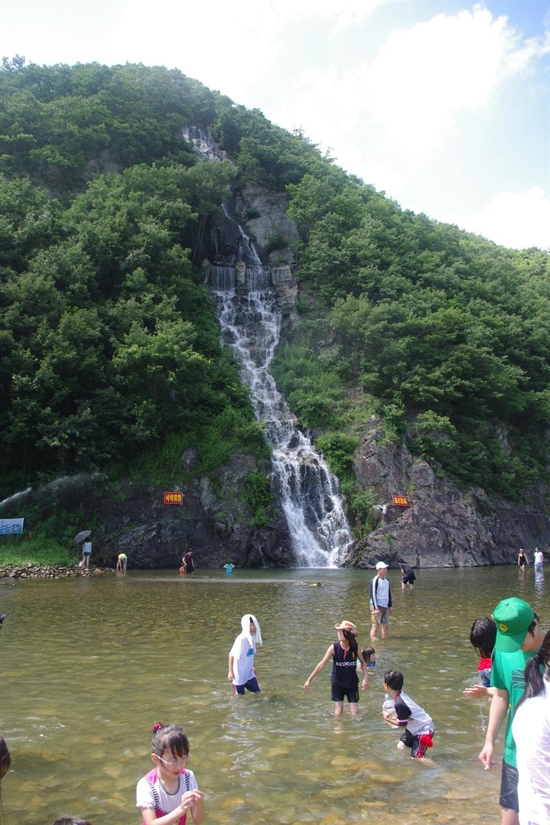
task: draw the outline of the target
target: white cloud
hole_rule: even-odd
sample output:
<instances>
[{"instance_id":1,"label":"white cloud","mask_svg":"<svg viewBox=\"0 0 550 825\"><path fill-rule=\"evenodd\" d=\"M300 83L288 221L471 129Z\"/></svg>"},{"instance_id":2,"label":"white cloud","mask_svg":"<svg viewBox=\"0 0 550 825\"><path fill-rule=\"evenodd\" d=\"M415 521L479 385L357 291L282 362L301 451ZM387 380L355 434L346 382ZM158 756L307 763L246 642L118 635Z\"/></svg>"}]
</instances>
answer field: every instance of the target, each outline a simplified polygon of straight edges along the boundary
<instances>
[{"instance_id":1,"label":"white cloud","mask_svg":"<svg viewBox=\"0 0 550 825\"><path fill-rule=\"evenodd\" d=\"M453 17L439 15L428 22L417 24L407 31L397 31L391 34L377 57L362 73L365 92L365 108L380 125L393 147L417 159L426 159L455 124L458 112L485 107L496 84L507 53L513 46L503 18L493 21L491 13L478 7L472 12L464 11Z\"/></svg>"},{"instance_id":2,"label":"white cloud","mask_svg":"<svg viewBox=\"0 0 550 825\"><path fill-rule=\"evenodd\" d=\"M336 2L332 0L275 0L275 5L287 19L296 19L310 17L334 18L334 34L351 26L362 22L374 12L376 8L393 0L340 0Z\"/></svg>"},{"instance_id":3,"label":"white cloud","mask_svg":"<svg viewBox=\"0 0 550 825\"><path fill-rule=\"evenodd\" d=\"M462 228L481 235L507 247L519 249L537 247L550 250L550 199L540 187L533 187L527 191L519 193L504 192L496 196L476 214L451 215L441 218L445 222L456 224Z\"/></svg>"},{"instance_id":4,"label":"white cloud","mask_svg":"<svg viewBox=\"0 0 550 825\"><path fill-rule=\"evenodd\" d=\"M463 11L454 16L440 14L426 22L418 23L407 30L393 31L372 61L343 72L333 66L318 72L308 69L297 78L282 108L276 114L281 123L300 122L314 139L319 135L333 146L363 120L369 146L387 163L393 154L396 163L427 162L432 154L456 128L462 114L479 111L488 105L501 82L528 67L532 60L550 51L550 40L523 40L510 28L505 17L494 18L486 8L476 5L472 11Z\"/></svg>"},{"instance_id":5,"label":"white cloud","mask_svg":"<svg viewBox=\"0 0 550 825\"><path fill-rule=\"evenodd\" d=\"M196 3L175 3L171 0L126 0L126 10L120 31L128 61L143 61L146 54L146 62L178 67L185 73L200 80L211 88L218 89L240 103L251 106L258 106L251 93L272 69L288 31L297 22L310 19L332 19L332 31L336 32L364 19L379 6L393 0L341 0L337 4L332 0L240 0L236 5L223 0L210 0L206 7Z\"/></svg>"}]
</instances>

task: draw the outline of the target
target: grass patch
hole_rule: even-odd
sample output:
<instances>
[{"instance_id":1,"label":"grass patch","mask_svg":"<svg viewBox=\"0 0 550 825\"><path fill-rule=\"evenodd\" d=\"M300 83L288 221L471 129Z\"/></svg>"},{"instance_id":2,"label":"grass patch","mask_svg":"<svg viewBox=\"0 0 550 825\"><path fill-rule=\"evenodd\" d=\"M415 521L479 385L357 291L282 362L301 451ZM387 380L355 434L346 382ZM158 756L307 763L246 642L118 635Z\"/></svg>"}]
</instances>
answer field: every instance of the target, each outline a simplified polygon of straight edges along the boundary
<instances>
[{"instance_id":1,"label":"grass patch","mask_svg":"<svg viewBox=\"0 0 550 825\"><path fill-rule=\"evenodd\" d=\"M67 547L43 535L36 535L31 536L11 536L0 542L0 565L25 565L30 563L38 565L65 565L78 563L80 554L76 546L69 551Z\"/></svg>"}]
</instances>

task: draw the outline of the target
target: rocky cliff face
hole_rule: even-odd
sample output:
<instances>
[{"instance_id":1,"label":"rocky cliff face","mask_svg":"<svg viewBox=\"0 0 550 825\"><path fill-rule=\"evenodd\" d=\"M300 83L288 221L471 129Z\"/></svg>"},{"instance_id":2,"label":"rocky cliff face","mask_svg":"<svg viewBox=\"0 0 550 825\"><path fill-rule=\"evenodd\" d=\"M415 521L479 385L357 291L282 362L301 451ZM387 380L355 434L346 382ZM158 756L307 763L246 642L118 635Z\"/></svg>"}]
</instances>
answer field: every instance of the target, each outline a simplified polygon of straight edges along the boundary
<instances>
[{"instance_id":1,"label":"rocky cliff face","mask_svg":"<svg viewBox=\"0 0 550 825\"><path fill-rule=\"evenodd\" d=\"M544 490L534 492L528 502L521 504L489 499L481 488L473 488L466 492L461 491L447 479L438 476L427 462L414 459L405 447L384 446L381 422L372 421L355 456L354 467L356 475L362 486L375 490L381 505L387 505L386 512L378 511L380 520L377 529L358 542L346 561L349 566L369 567L379 559L396 565L400 556L416 567L475 566L516 562L519 547L530 548L550 545L550 518L546 513ZM406 495L411 505L405 508L392 505L392 495Z\"/></svg>"},{"instance_id":2,"label":"rocky cliff face","mask_svg":"<svg viewBox=\"0 0 550 825\"><path fill-rule=\"evenodd\" d=\"M275 523L269 528L258 529L251 525L253 515L244 498L243 476L256 470L253 458L236 454L229 465L222 468L215 481L203 476L180 486L185 495L184 505L164 505L162 489L145 485L125 484L123 500L109 504L104 513L103 524L94 533L106 561L115 559L119 552L126 552L130 566L141 568L162 568L179 566L183 552L187 549L192 549L197 567L218 568L230 561L238 567L286 566L290 565L290 551L284 523Z\"/></svg>"},{"instance_id":3,"label":"rocky cliff face","mask_svg":"<svg viewBox=\"0 0 550 825\"><path fill-rule=\"evenodd\" d=\"M354 461L355 474L362 487L375 493L380 503L387 505L384 515L380 510L378 526L368 536L356 541L344 563L351 566L371 566L379 559L395 565L400 556L416 566L474 566L516 562L519 547L533 548L536 544L550 546L550 518L546 513L545 489L534 491L527 503L521 504L489 499L482 489L461 490L424 461L414 459L405 446L386 446L381 422L375 420L364 434ZM271 194L253 185L234 195L233 210L271 267L272 284L278 289L285 324L291 324L296 318L297 285L292 271L298 234L295 226L286 216L287 200L285 194ZM406 509L392 505L392 495L406 495L411 503Z\"/></svg>"},{"instance_id":4,"label":"rocky cliff face","mask_svg":"<svg viewBox=\"0 0 550 825\"><path fill-rule=\"evenodd\" d=\"M295 249L299 236L295 223L285 215L288 204L288 197L283 193L269 193L260 187L254 186L248 186L235 195L234 204L235 215L255 244L262 258L268 265L277 267L286 264L291 265L295 264Z\"/></svg>"},{"instance_id":5,"label":"rocky cliff face","mask_svg":"<svg viewBox=\"0 0 550 825\"><path fill-rule=\"evenodd\" d=\"M192 548L198 567L216 568L231 560L238 567L285 566L292 564L287 524L281 515L266 529L252 527L253 515L244 495L244 476L257 470L252 458L239 454L212 479L205 477L191 479L195 458L192 449L182 456L182 482L172 488L185 492L184 506L163 504L163 488L126 481L113 484L103 477L79 476L56 481L35 492L28 491L1 509L1 517L38 513L40 520L58 519L60 535L64 529L68 550L76 557L77 551L70 538L81 529L93 528L93 560L96 565L114 565L119 552L128 554L130 568L162 568L179 566L183 551ZM528 502L519 504L489 499L481 488L461 491L426 462L414 458L404 446L386 445L381 421L370 421L354 459L354 471L362 488L373 491L386 512L378 511L378 526L350 549L345 565L367 567L379 560L395 565L400 556L416 567L473 566L516 562L518 547L550 546L550 525L544 489L533 492ZM235 196L234 211L270 264L272 285L278 290L285 325L296 319L297 286L292 269L297 232L293 223L286 217L287 197L251 187ZM234 251L224 238L221 226L212 228L208 243L208 257L202 262L207 285L212 264L215 260L235 263ZM411 506L404 508L392 505L392 495L407 495ZM32 531L34 520L30 515L25 524L25 532ZM82 519L75 525L73 514L80 511Z\"/></svg>"},{"instance_id":6,"label":"rocky cliff face","mask_svg":"<svg viewBox=\"0 0 550 825\"><path fill-rule=\"evenodd\" d=\"M219 568L229 560L238 567L287 566L291 563L290 546L284 521L275 519L269 528L257 529L252 524L253 514L245 499L243 477L257 470L254 460L248 456L235 455L230 464L222 468L214 480L202 477L171 486L169 491L180 490L185 496L183 505L163 504L166 488L127 481L111 482L104 477L83 474L58 480L34 491L30 490L17 496L16 501L3 507L1 513L2 518L26 513L25 534L29 533L48 520L55 520L57 536L66 535L69 558L79 556L79 549L71 540L81 529L91 529L93 546L92 561L95 566L114 566L119 552L127 553L129 568L162 568L179 567L183 553L191 548L198 568ZM194 461L191 449L182 456L184 466ZM73 522L76 512L80 515L78 523Z\"/></svg>"}]
</instances>

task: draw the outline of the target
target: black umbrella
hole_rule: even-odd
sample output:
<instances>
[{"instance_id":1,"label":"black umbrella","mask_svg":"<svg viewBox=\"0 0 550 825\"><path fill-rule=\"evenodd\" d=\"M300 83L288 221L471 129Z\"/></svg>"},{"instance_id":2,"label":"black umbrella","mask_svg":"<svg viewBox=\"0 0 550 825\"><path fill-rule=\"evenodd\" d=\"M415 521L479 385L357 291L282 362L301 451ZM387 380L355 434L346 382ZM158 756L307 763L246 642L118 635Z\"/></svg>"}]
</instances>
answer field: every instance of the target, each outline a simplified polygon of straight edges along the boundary
<instances>
[{"instance_id":1,"label":"black umbrella","mask_svg":"<svg viewBox=\"0 0 550 825\"><path fill-rule=\"evenodd\" d=\"M90 530L85 530L78 533L73 540L75 544L79 544L80 543L90 536L92 531Z\"/></svg>"}]
</instances>

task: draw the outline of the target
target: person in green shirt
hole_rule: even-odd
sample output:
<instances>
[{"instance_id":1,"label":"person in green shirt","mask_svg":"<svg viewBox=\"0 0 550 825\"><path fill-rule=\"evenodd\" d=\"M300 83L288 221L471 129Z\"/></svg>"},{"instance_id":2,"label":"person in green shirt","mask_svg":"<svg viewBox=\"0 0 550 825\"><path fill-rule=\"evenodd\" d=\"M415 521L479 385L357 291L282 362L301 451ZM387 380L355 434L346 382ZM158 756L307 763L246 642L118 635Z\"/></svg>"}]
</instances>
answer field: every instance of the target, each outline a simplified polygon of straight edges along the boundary
<instances>
[{"instance_id":1,"label":"person in green shirt","mask_svg":"<svg viewBox=\"0 0 550 825\"><path fill-rule=\"evenodd\" d=\"M538 618L528 603L516 597L511 597L501 601L494 609L493 616L497 630L491 675L492 697L485 743L479 757L486 770L494 767L493 758L496 736L509 710L508 720L506 728L499 803L502 810L502 825L519 825L517 787L518 777L515 747L511 726L515 709L525 690L524 672L526 664L540 647L544 638L544 633L540 628Z\"/></svg>"}]
</instances>

